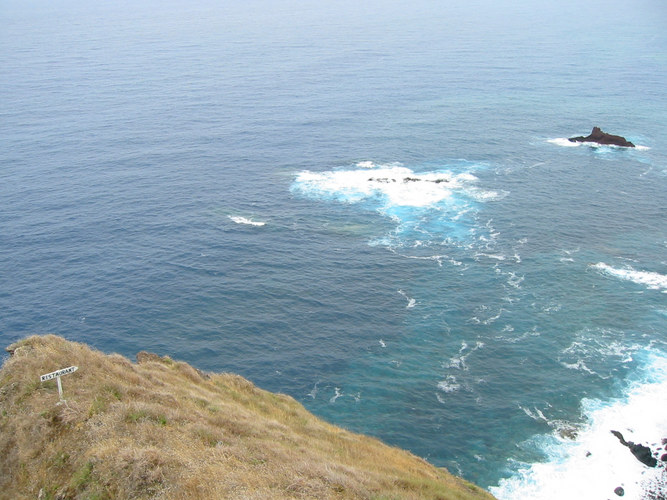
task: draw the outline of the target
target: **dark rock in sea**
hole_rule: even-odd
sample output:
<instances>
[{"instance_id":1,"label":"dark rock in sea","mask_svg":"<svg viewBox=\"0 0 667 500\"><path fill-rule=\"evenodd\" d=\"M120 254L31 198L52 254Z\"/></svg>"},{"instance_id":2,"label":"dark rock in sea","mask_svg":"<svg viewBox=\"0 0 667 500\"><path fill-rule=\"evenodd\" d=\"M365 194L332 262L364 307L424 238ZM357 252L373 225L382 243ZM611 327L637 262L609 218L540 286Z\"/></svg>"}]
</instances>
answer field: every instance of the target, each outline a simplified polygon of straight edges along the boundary
<instances>
[{"instance_id":1,"label":"dark rock in sea","mask_svg":"<svg viewBox=\"0 0 667 500\"><path fill-rule=\"evenodd\" d=\"M619 496L624 496L624 488L623 488L619 486L620 487L618 487L614 489L614 493Z\"/></svg>"},{"instance_id":2,"label":"dark rock in sea","mask_svg":"<svg viewBox=\"0 0 667 500\"><path fill-rule=\"evenodd\" d=\"M663 474L663 478L657 480L650 483L643 493L642 500L665 500L667 497L667 486L666 481Z\"/></svg>"},{"instance_id":3,"label":"dark rock in sea","mask_svg":"<svg viewBox=\"0 0 667 500\"><path fill-rule=\"evenodd\" d=\"M667 453L666 453L664 454L660 457L660 461L667 462Z\"/></svg>"},{"instance_id":4,"label":"dark rock in sea","mask_svg":"<svg viewBox=\"0 0 667 500\"><path fill-rule=\"evenodd\" d=\"M622 445L627 446L627 442L625 440L623 436L620 432L613 430L611 430L611 432L614 436L618 438Z\"/></svg>"},{"instance_id":5,"label":"dark rock in sea","mask_svg":"<svg viewBox=\"0 0 667 500\"><path fill-rule=\"evenodd\" d=\"M628 442L628 446L633 454L639 461L643 463L649 467L657 467L657 461L652 455L651 449L649 447L639 444L635 444L631 442Z\"/></svg>"},{"instance_id":6,"label":"dark rock in sea","mask_svg":"<svg viewBox=\"0 0 667 500\"><path fill-rule=\"evenodd\" d=\"M637 460L638 460L649 467L657 467L657 460L652 456L652 452L650 448L646 446L640 444L636 444L632 441L626 442L622 434L618 431L612 430L611 433L618 438L621 443L625 446L628 447Z\"/></svg>"},{"instance_id":7,"label":"dark rock in sea","mask_svg":"<svg viewBox=\"0 0 667 500\"><path fill-rule=\"evenodd\" d=\"M578 429L574 426L566 424L557 430L559 434L562 438L574 441L578 435Z\"/></svg>"},{"instance_id":8,"label":"dark rock in sea","mask_svg":"<svg viewBox=\"0 0 667 500\"><path fill-rule=\"evenodd\" d=\"M403 180L404 183L411 182L420 182L423 180L422 179L411 177L405 177ZM425 182L432 182L438 184L442 183L443 182L449 182L449 180L447 179L437 179L433 180L425 180Z\"/></svg>"},{"instance_id":9,"label":"dark rock in sea","mask_svg":"<svg viewBox=\"0 0 667 500\"><path fill-rule=\"evenodd\" d=\"M592 142L604 145L614 145L624 147L636 147L632 142L626 140L624 137L610 134L604 132L598 127L594 127L590 135L585 137L581 136L577 137L569 138L569 141L574 142Z\"/></svg>"}]
</instances>

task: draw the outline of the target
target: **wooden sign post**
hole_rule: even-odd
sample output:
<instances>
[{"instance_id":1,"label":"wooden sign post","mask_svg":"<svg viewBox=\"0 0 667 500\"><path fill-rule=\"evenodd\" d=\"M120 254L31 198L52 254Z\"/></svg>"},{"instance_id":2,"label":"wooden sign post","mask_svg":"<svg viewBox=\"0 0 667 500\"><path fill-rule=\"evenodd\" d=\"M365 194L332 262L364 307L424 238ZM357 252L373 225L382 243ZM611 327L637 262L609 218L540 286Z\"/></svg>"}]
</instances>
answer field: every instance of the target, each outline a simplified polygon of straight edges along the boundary
<instances>
[{"instance_id":1,"label":"wooden sign post","mask_svg":"<svg viewBox=\"0 0 667 500\"><path fill-rule=\"evenodd\" d=\"M43 375L41 375L40 380L42 382L57 378L57 383L60 401L64 401L62 389L61 376L75 372L79 368L76 366L72 366L67 368L62 369Z\"/></svg>"}]
</instances>

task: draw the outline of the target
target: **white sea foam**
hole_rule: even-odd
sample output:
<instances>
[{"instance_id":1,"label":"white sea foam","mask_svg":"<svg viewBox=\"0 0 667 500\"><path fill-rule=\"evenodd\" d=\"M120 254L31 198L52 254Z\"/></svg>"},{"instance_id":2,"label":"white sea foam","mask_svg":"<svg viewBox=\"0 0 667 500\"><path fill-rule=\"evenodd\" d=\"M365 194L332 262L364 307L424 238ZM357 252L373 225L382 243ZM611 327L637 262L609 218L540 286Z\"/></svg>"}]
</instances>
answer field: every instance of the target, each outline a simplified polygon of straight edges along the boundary
<instances>
[{"instance_id":1,"label":"white sea foam","mask_svg":"<svg viewBox=\"0 0 667 500\"><path fill-rule=\"evenodd\" d=\"M375 167L376 166L374 162L370 161L361 161L357 163L356 164L357 167L370 169Z\"/></svg>"},{"instance_id":2,"label":"white sea foam","mask_svg":"<svg viewBox=\"0 0 667 500\"><path fill-rule=\"evenodd\" d=\"M305 171L298 174L296 182L300 190L308 194L318 194L335 198L340 201L355 202L374 197L381 196L386 199L387 205L419 207L431 206L450 197L453 189L461 189L462 185L470 180L465 174L455 175L444 173L439 174L433 173L416 174L411 169L400 166L383 166L369 170L369 168L320 172Z\"/></svg>"},{"instance_id":3,"label":"white sea foam","mask_svg":"<svg viewBox=\"0 0 667 500\"><path fill-rule=\"evenodd\" d=\"M406 308L410 309L416 306L416 299L413 298L408 296L403 290L398 290L398 293L402 295L408 302L406 306Z\"/></svg>"},{"instance_id":4,"label":"white sea foam","mask_svg":"<svg viewBox=\"0 0 667 500\"><path fill-rule=\"evenodd\" d=\"M667 293L667 276L656 272L638 271L631 267L619 268L615 268L604 263L601 262L591 266L595 269L605 274L625 280L631 281L635 283L645 285L650 289L663 290L663 293Z\"/></svg>"},{"instance_id":5,"label":"white sea foam","mask_svg":"<svg viewBox=\"0 0 667 500\"><path fill-rule=\"evenodd\" d=\"M571 250L564 249L559 252L564 255L564 256L559 259L560 262L573 262L575 261L572 255L578 253L580 249L576 248L577 249Z\"/></svg>"},{"instance_id":6,"label":"white sea foam","mask_svg":"<svg viewBox=\"0 0 667 500\"><path fill-rule=\"evenodd\" d=\"M478 180L478 179L475 175L468 173L463 173L456 176L459 181L462 182L474 182Z\"/></svg>"},{"instance_id":7,"label":"white sea foam","mask_svg":"<svg viewBox=\"0 0 667 500\"><path fill-rule=\"evenodd\" d=\"M525 280L524 276L519 276L515 274L517 273L511 272L505 274L508 276L507 283L508 284L514 288L517 289L521 288L521 283Z\"/></svg>"},{"instance_id":8,"label":"white sea foam","mask_svg":"<svg viewBox=\"0 0 667 500\"><path fill-rule=\"evenodd\" d=\"M485 258L501 261L503 261L507 258L503 255L499 254L491 254L479 252L475 253L475 258L477 261L479 257L487 257Z\"/></svg>"},{"instance_id":9,"label":"white sea foam","mask_svg":"<svg viewBox=\"0 0 667 500\"><path fill-rule=\"evenodd\" d=\"M231 216L230 214L229 219L230 219L236 223L239 224L249 225L256 226L260 227L265 225L267 223L259 221L254 221L251 219L241 216Z\"/></svg>"},{"instance_id":10,"label":"white sea foam","mask_svg":"<svg viewBox=\"0 0 667 500\"><path fill-rule=\"evenodd\" d=\"M457 381L456 377L452 375L448 375L445 380L442 381L437 384L438 389L446 393L457 392L461 387Z\"/></svg>"},{"instance_id":11,"label":"white sea foam","mask_svg":"<svg viewBox=\"0 0 667 500\"><path fill-rule=\"evenodd\" d=\"M546 423L550 427L556 431L559 436L565 439L572 439L578 434L578 427L564 420L547 418L541 409L536 408L533 410L520 406L524 413L534 420Z\"/></svg>"},{"instance_id":12,"label":"white sea foam","mask_svg":"<svg viewBox=\"0 0 667 500\"><path fill-rule=\"evenodd\" d=\"M339 387L335 387L335 391L334 395L330 398L329 403L335 403L336 400L340 397L344 395L341 391L340 393L340 389Z\"/></svg>"},{"instance_id":13,"label":"white sea foam","mask_svg":"<svg viewBox=\"0 0 667 500\"><path fill-rule=\"evenodd\" d=\"M488 315L489 307L485 305L483 305L476 308L478 315L472 317L469 321L470 323L487 325L491 324L497 320L502 314L506 310L501 307L495 315L490 316ZM480 316L486 317L481 320Z\"/></svg>"},{"instance_id":14,"label":"white sea foam","mask_svg":"<svg viewBox=\"0 0 667 500\"><path fill-rule=\"evenodd\" d=\"M500 335L495 337L496 339L504 341L510 343L517 343L522 341L530 337L540 336L541 334L537 329L536 325L530 330L526 331L521 334L517 336L505 335ZM514 328L510 325L506 325L503 329L501 333L510 333L514 332Z\"/></svg>"},{"instance_id":15,"label":"white sea foam","mask_svg":"<svg viewBox=\"0 0 667 500\"><path fill-rule=\"evenodd\" d=\"M377 165L371 162L360 162L352 167L320 172L302 171L297 174L291 188L293 192L315 199L360 205L365 209L375 211L396 223L396 229L383 236L373 238L368 244L409 249L411 254L423 255L425 248L446 243L448 237L457 242L469 239L473 234L477 205L498 198L503 195L477 187L478 178L468 171L454 172L446 168L420 172L399 164ZM486 230L478 238L482 241ZM467 169L475 168L465 165Z\"/></svg>"},{"instance_id":16,"label":"white sea foam","mask_svg":"<svg viewBox=\"0 0 667 500\"><path fill-rule=\"evenodd\" d=\"M444 260L445 261L454 266L462 266L464 263L453 258L451 258L446 255L417 256L410 255L398 254L408 259L423 260L428 260L435 261L441 268Z\"/></svg>"},{"instance_id":17,"label":"white sea foam","mask_svg":"<svg viewBox=\"0 0 667 500\"><path fill-rule=\"evenodd\" d=\"M579 359L574 363L568 363L561 360L561 364L565 367L572 370L582 371L590 374L599 376L602 378L609 378L607 377L603 377L593 370L590 369L585 363L585 361Z\"/></svg>"},{"instance_id":18,"label":"white sea foam","mask_svg":"<svg viewBox=\"0 0 667 500\"><path fill-rule=\"evenodd\" d=\"M583 143L569 141L569 139L567 138L556 138L552 139L549 139L547 142L558 145L558 146L569 147L577 147L581 145Z\"/></svg>"},{"instance_id":19,"label":"white sea foam","mask_svg":"<svg viewBox=\"0 0 667 500\"><path fill-rule=\"evenodd\" d=\"M646 491L665 488L665 469L648 467L638 461L626 447L622 446L610 430L620 431L626 440L646 445L655 451L662 447L661 438L667 436L667 413L662 409L667 408L667 357L661 353L647 354L648 362L640 380L629 384L625 396L616 400L606 401L588 399L582 400L582 412L587 422L575 432L565 433L561 430L562 422L549 420L541 411L522 408L527 415L536 420L543 420L555 429L552 434L538 437L531 441L539 446L548 457L545 463L524 464L511 478L501 480L498 486L489 489L500 500L527 498L534 500L559 500L565 498L605 499L615 498L614 489L620 486L625 490L624 498L635 500L664 497L648 497Z\"/></svg>"},{"instance_id":20,"label":"white sea foam","mask_svg":"<svg viewBox=\"0 0 667 500\"><path fill-rule=\"evenodd\" d=\"M561 310L562 309L562 305L558 303L551 303L549 304L544 306L542 310L542 311L546 313L557 312Z\"/></svg>"},{"instance_id":21,"label":"white sea foam","mask_svg":"<svg viewBox=\"0 0 667 500\"><path fill-rule=\"evenodd\" d=\"M644 151L652 148L644 145L637 145L636 143L634 148L627 148L622 146L612 145L606 145L588 141L584 142L575 141L571 141L567 138L555 138L551 139L548 139L547 142L560 146L565 147L578 147L584 145L598 149L632 149Z\"/></svg>"},{"instance_id":22,"label":"white sea foam","mask_svg":"<svg viewBox=\"0 0 667 500\"><path fill-rule=\"evenodd\" d=\"M507 191L493 191L477 189L470 189L469 193L471 197L478 201L484 202L489 201L495 201L500 200L506 197L510 193Z\"/></svg>"},{"instance_id":23,"label":"white sea foam","mask_svg":"<svg viewBox=\"0 0 667 500\"><path fill-rule=\"evenodd\" d=\"M467 342L463 341L460 349L457 356L451 357L447 366L449 368L454 368L466 371L468 370L467 362L467 358L475 351L484 347L484 343L478 340L473 348L469 348Z\"/></svg>"},{"instance_id":24,"label":"white sea foam","mask_svg":"<svg viewBox=\"0 0 667 500\"><path fill-rule=\"evenodd\" d=\"M320 381L316 382L313 388L308 394L312 399L315 399L317 395L318 391L318 386L319 382Z\"/></svg>"},{"instance_id":25,"label":"white sea foam","mask_svg":"<svg viewBox=\"0 0 667 500\"><path fill-rule=\"evenodd\" d=\"M620 364L626 364L633 361L636 353L642 350L642 345L627 342L625 331L601 328L586 328L576 332L575 336L571 343L558 354L557 360L565 368L590 374L603 379L608 379L614 376L615 368Z\"/></svg>"}]
</instances>

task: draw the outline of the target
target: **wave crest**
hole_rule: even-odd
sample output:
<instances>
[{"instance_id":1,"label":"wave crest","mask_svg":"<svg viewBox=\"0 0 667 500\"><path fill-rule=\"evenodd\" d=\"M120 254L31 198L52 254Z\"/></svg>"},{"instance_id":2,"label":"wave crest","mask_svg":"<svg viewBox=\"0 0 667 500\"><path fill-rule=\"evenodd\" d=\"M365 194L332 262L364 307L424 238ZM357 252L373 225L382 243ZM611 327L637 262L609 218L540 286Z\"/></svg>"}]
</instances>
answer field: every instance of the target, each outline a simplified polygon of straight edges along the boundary
<instances>
[{"instance_id":1,"label":"wave crest","mask_svg":"<svg viewBox=\"0 0 667 500\"><path fill-rule=\"evenodd\" d=\"M231 216L230 214L229 219L238 224L248 225L260 227L265 225L267 223L259 221L254 221L251 219L241 216Z\"/></svg>"},{"instance_id":2,"label":"wave crest","mask_svg":"<svg viewBox=\"0 0 667 500\"><path fill-rule=\"evenodd\" d=\"M650 289L659 290L663 290L663 293L667 293L667 276L656 272L644 271L638 271L631 267L619 268L615 268L602 262L590 266L604 274L625 280L631 281L637 284L641 284L646 286Z\"/></svg>"}]
</instances>

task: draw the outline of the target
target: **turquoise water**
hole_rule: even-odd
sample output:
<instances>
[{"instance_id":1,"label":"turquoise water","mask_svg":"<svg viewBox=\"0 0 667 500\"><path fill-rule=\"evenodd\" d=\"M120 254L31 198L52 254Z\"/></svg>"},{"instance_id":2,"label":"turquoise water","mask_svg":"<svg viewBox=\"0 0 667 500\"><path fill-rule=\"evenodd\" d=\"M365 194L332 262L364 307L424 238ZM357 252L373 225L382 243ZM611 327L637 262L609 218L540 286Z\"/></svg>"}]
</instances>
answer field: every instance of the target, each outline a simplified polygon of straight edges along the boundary
<instances>
[{"instance_id":1,"label":"turquoise water","mask_svg":"<svg viewBox=\"0 0 667 500\"><path fill-rule=\"evenodd\" d=\"M634 441L651 444L667 436L664 398L667 312L667 193L665 7L658 3L518 3L511 6L384 2L319 4L301 2L92 4L76 1L2 3L0 19L0 341L5 344L32 333L55 333L130 357L143 349L185 360L205 370L238 372L265 389L289 393L318 415L350 429L378 436L482 485L501 498L550 498L570 484L575 499L586 482L586 498L608 498L622 482L628 498L642 498L646 473L608 431L612 424ZM634 150L569 144L562 138L587 134L594 125L642 146Z\"/></svg>"}]
</instances>

